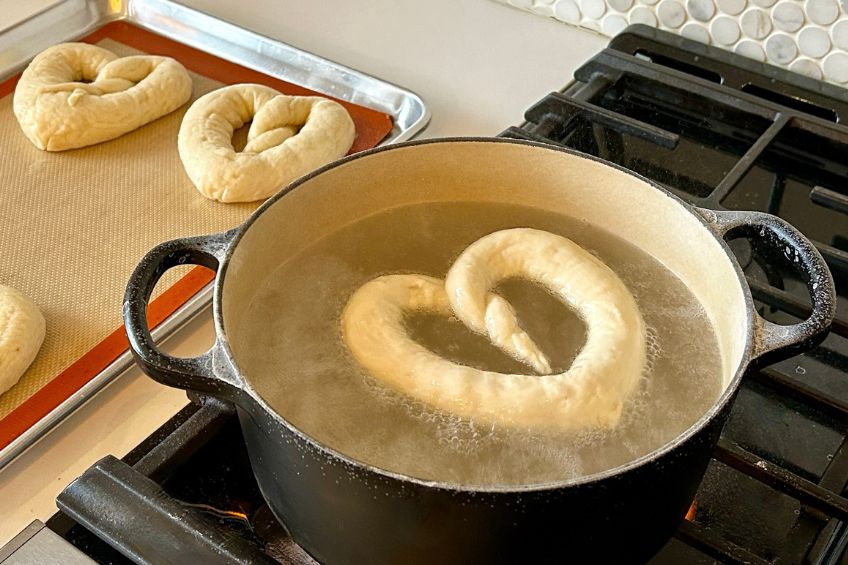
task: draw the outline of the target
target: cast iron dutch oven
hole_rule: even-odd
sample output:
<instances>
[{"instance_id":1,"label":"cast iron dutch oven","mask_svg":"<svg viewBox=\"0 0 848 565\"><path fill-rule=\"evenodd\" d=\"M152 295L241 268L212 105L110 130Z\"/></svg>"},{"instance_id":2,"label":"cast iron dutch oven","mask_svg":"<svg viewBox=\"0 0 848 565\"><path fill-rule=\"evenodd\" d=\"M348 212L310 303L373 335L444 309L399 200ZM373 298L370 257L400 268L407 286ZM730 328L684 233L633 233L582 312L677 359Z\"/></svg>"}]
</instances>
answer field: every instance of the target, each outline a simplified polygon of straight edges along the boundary
<instances>
[{"instance_id":1,"label":"cast iron dutch oven","mask_svg":"<svg viewBox=\"0 0 848 565\"><path fill-rule=\"evenodd\" d=\"M646 561L670 537L692 500L746 369L756 362L770 362L810 348L823 337L835 312L833 280L820 254L797 230L777 217L757 212L713 211L691 207L656 184L620 168L571 151L538 144L496 139L455 139L400 144L353 155L302 178L266 202L240 227L222 234L176 240L159 245L144 257L129 282L123 307L126 328L136 360L149 375L161 383L222 398L236 405L258 484L271 509L299 545L323 563L609 563ZM276 384L274 374L244 374L239 360L253 352L237 338L242 313L255 288L281 263L335 229L382 210L406 204L436 201L490 201L549 209L609 229L659 259L692 289L714 324L721 350L724 389L710 409L673 442L628 464L593 475L551 484L481 488L421 480L364 464L319 443L290 424L263 400ZM217 269L213 306L217 343L197 358L179 359L164 355L152 341L146 322L147 303L156 282L168 268L189 263ZM745 277L724 240L747 235L758 237L787 255L805 280L812 299L811 317L795 325L777 326L756 314Z\"/></svg>"}]
</instances>

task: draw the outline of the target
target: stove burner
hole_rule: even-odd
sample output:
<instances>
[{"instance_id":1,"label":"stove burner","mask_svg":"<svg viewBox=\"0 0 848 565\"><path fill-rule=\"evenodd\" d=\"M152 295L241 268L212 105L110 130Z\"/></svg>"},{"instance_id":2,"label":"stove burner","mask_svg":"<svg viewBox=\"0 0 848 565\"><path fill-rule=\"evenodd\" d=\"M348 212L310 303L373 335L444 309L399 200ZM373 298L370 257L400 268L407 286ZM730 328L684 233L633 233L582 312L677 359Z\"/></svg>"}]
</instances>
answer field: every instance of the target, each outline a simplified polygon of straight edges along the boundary
<instances>
[{"instance_id":1,"label":"stove burner","mask_svg":"<svg viewBox=\"0 0 848 565\"><path fill-rule=\"evenodd\" d=\"M503 136L563 145L615 162L658 182L691 204L716 209L757 209L782 216L812 239L830 266L837 284L838 313L830 334L816 350L747 374L693 507L672 540L650 563L787 563L836 564L848 561L848 441L848 184L848 129L839 124L848 117L848 91L643 26L632 26L575 73L576 80L561 92L551 94L527 111L524 125L507 129ZM145 542L133 528L117 528L115 517L165 528L175 545L205 554L226 544L227 557L237 562L313 563L272 516L254 481L236 417L226 403L210 400L190 405L120 462L112 457L102 460L59 496L60 511L47 526L102 563L156 563L165 549ZM744 267L757 308L764 317L776 323L792 323L809 314L809 299L804 285L786 258L767 251L755 237L736 239L730 245Z\"/></svg>"}]
</instances>

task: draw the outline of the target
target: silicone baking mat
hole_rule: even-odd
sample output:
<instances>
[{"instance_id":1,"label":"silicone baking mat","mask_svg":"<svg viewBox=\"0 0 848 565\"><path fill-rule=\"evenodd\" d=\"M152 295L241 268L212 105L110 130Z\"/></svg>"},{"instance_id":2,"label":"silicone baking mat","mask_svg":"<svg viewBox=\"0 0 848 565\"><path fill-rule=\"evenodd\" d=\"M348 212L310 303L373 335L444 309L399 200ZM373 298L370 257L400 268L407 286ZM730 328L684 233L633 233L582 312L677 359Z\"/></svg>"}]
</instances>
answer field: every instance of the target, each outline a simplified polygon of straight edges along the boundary
<instances>
[{"instance_id":1,"label":"silicone baking mat","mask_svg":"<svg viewBox=\"0 0 848 565\"><path fill-rule=\"evenodd\" d=\"M0 177L3 182L0 203L0 283L14 287L36 301L47 321L47 336L37 358L16 386L0 396L0 448L5 446L94 377L128 348L121 322L121 302L126 281L140 257L154 245L173 238L224 231L240 224L259 204L223 204L207 200L196 191L185 174L177 153L176 138L182 116L190 103L176 111L118 139L72 151L49 153L38 150L23 136L11 109L16 76L0 85ZM188 47L123 22L112 22L82 40L103 46L121 56L144 53L175 57L191 72L194 85L193 99L225 84L248 82L263 83L287 94L306 95L315 93ZM150 309L151 327L159 323L214 278L211 270L186 268L163 279ZM389 115L342 101L355 121L357 133L352 152L376 146L393 127Z\"/></svg>"}]
</instances>

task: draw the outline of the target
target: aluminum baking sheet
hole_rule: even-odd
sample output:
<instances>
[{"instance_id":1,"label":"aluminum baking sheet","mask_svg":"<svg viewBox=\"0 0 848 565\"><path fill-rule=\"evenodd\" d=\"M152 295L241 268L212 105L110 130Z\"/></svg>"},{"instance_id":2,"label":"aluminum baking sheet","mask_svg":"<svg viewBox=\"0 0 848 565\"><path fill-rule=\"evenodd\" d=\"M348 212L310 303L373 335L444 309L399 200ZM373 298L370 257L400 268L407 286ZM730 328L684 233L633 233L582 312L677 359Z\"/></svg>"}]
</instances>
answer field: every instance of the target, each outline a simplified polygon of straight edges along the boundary
<instances>
[{"instance_id":1,"label":"aluminum baking sheet","mask_svg":"<svg viewBox=\"0 0 848 565\"><path fill-rule=\"evenodd\" d=\"M10 25L0 25L0 81L19 73L36 54L54 44L80 38L110 22L123 20L136 26L267 75L331 96L386 113L392 117L394 127L380 145L393 143L412 138L426 126L431 115L421 97L408 90L218 19L168 0L132 0L125 2L102 0L41 0L33 5L38 12ZM129 351L125 353L57 407L0 451L0 469L22 453L49 430L133 365ZM209 284L153 331L154 337L161 342L211 304L212 290Z\"/></svg>"}]
</instances>

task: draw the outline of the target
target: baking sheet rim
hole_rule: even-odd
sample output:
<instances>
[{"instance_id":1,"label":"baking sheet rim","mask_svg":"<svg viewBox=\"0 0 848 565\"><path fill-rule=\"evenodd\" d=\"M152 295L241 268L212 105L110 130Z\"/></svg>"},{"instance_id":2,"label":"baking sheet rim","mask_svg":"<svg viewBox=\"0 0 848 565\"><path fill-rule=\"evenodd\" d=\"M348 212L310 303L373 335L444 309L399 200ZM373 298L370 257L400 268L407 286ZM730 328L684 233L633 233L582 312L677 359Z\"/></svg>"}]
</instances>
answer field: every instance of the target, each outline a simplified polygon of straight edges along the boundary
<instances>
[{"instance_id":1,"label":"baking sheet rim","mask_svg":"<svg viewBox=\"0 0 848 565\"><path fill-rule=\"evenodd\" d=\"M111 23L121 21L200 50L204 50L204 29L189 26L185 19L199 19L202 23L223 26L229 31L244 36L245 41L249 39L287 50L299 51L293 47L167 0L137 0L123 4L123 12L117 15L108 14L76 30L68 30L63 34L56 29L57 36L43 38L47 45L90 34ZM112 362L7 444L0 451L0 469L34 445L38 440L132 366L134 361L126 349ZM407 105L379 108L359 100L348 100L355 104L383 111L391 116L396 126L379 145L384 145L410 139L425 128L430 118L429 109L418 95L405 89L305 52L301 52L313 59L323 61L329 70L342 70L393 91L395 95L405 98ZM154 338L164 339L206 309L211 303L211 283L209 283L158 325L153 331ZM229 57L230 61L280 80L299 84L289 77L282 77L273 70L238 57ZM1 35L7 35L24 25L31 26L39 20L51 18L55 10L48 9L8 29ZM179 41L177 31L196 34L193 41ZM23 66L14 64L0 73L6 77ZM219 57L225 54L207 44L209 54ZM168 10L170 18L156 19L164 10ZM82 7L83 11L91 4L97 4L97 0L88 0ZM410 103L418 114L410 116ZM174 18L175 14L186 16L182 19ZM314 90L315 86L300 84ZM338 93L325 93L338 97ZM358 91L367 96L367 91Z\"/></svg>"}]
</instances>

